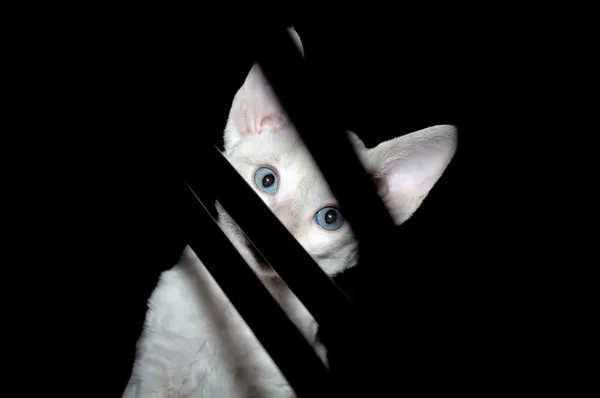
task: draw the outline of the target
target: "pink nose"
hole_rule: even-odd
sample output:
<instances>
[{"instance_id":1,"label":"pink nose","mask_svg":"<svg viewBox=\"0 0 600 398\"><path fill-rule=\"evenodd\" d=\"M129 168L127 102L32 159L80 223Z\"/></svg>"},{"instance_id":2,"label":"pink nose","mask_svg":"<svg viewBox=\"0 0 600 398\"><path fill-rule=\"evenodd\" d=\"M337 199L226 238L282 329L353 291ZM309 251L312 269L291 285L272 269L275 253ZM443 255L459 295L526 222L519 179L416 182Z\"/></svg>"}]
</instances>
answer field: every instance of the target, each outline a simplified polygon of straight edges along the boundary
<instances>
[{"instance_id":1,"label":"pink nose","mask_svg":"<svg viewBox=\"0 0 600 398\"><path fill-rule=\"evenodd\" d=\"M286 228L289 231L293 234L297 229L299 224L299 220L297 216L295 214L287 212L278 212L280 213L276 214L278 218Z\"/></svg>"}]
</instances>

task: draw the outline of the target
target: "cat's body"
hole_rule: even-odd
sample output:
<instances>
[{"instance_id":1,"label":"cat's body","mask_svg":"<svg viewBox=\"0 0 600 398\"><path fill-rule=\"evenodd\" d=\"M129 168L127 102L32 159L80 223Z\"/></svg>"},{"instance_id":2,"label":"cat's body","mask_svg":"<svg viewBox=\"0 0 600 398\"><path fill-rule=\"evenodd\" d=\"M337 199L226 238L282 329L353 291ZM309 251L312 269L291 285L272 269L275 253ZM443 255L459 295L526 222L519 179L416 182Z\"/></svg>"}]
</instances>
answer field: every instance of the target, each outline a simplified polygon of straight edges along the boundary
<instances>
[{"instance_id":1,"label":"cat's body","mask_svg":"<svg viewBox=\"0 0 600 398\"><path fill-rule=\"evenodd\" d=\"M295 395L281 373L201 262L188 246L175 267L163 273L150 301L143 334L138 344L138 352L132 376L124 397L213 397L289 397ZM254 66L234 99L224 137L227 158L323 270L331 276L357 264L357 241L337 208L335 199L317 167L275 99L259 68ZM382 198L396 223L400 224L413 214L452 158L456 145L456 130L451 126L436 126L385 142L368 150L355 135L351 135L358 155L379 186ZM218 204L220 227L326 364L326 350L316 337L317 325L308 311L263 260L224 209Z\"/></svg>"},{"instance_id":2,"label":"cat's body","mask_svg":"<svg viewBox=\"0 0 600 398\"><path fill-rule=\"evenodd\" d=\"M140 360L134 373L141 383L129 387L139 390L130 396L146 397L279 397L294 396L292 391L281 373L238 313L189 246L184 252L180 262L172 269L163 273L158 286L151 298L143 336L138 347ZM298 323L304 326L305 336L314 339L316 328L311 316L303 308L304 315L297 318ZM267 284L272 292L286 293L277 287L278 281Z\"/></svg>"}]
</instances>

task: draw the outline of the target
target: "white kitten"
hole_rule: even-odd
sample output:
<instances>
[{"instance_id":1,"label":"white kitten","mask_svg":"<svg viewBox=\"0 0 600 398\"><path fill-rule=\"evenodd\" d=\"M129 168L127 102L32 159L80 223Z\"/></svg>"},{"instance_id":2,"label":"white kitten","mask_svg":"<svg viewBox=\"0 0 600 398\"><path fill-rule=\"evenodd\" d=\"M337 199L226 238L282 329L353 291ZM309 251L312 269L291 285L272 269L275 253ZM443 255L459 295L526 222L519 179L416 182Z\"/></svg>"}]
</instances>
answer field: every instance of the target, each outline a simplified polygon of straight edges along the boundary
<instances>
[{"instance_id":1,"label":"white kitten","mask_svg":"<svg viewBox=\"0 0 600 398\"><path fill-rule=\"evenodd\" d=\"M138 344L138 353L131 379L124 397L292 397L294 393L279 370L193 251L187 246L177 266L161 274L159 283L151 296L143 334ZM336 200L301 140L288 121L259 68L256 64L234 98L224 136L226 157L324 271L331 276L357 264L357 241L337 209ZM453 126L435 126L384 142L370 150L351 132L351 139L363 164L377 182L383 200L398 225L411 216L442 174L455 152L457 136ZM254 250L239 228L221 206L217 203L221 228L320 356L326 362L325 348L316 340L317 325L303 305ZM292 31L300 47L299 37Z\"/></svg>"}]
</instances>

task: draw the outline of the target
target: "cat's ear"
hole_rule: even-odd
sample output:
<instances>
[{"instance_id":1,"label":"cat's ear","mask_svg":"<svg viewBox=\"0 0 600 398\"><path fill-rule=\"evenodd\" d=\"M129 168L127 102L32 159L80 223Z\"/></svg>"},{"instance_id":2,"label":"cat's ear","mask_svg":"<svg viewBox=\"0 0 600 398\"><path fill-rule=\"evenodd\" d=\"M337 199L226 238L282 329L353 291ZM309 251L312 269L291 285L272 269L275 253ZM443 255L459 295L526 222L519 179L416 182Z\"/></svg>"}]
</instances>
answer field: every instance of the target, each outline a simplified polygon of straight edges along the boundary
<instances>
[{"instance_id":1,"label":"cat's ear","mask_svg":"<svg viewBox=\"0 0 600 398\"><path fill-rule=\"evenodd\" d=\"M279 131L288 123L288 119L277 97L258 64L254 64L241 87L235 95L230 112L224 134L224 142L227 153L242 139L247 136ZM288 31L303 54L303 48L299 36L293 28L289 28Z\"/></svg>"},{"instance_id":2,"label":"cat's ear","mask_svg":"<svg viewBox=\"0 0 600 398\"><path fill-rule=\"evenodd\" d=\"M439 179L450 162L455 153L457 145L457 131L454 126L446 125L438 125L421 130L384 142L373 148L367 150L357 137L352 137L353 142L362 159L363 163L375 180L380 195L397 226L410 218Z\"/></svg>"}]
</instances>

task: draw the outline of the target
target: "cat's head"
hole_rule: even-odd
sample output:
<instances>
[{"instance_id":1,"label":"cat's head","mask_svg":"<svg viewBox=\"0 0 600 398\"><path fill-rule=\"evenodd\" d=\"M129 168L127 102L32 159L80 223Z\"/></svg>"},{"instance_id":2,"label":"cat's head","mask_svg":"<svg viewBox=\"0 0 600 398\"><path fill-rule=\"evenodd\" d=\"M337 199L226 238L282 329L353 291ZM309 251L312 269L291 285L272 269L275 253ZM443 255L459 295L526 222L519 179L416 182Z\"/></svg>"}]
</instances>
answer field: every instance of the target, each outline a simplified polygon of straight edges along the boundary
<instances>
[{"instance_id":1,"label":"cat's head","mask_svg":"<svg viewBox=\"0 0 600 398\"><path fill-rule=\"evenodd\" d=\"M316 164L284 112L258 65L254 65L234 99L224 134L225 156L297 240L327 274L334 275L357 264L357 240L338 209L337 202ZM355 134L349 133L355 149L365 168L372 176L377 184L380 195L396 224L400 224L412 216L448 165L456 150L457 134L453 126L441 125L428 128L395 138L368 149ZM219 204L217 204L223 229L246 260L255 271L272 276L273 270L265 264L240 229ZM301 49L299 37L292 31L294 37Z\"/></svg>"}]
</instances>

